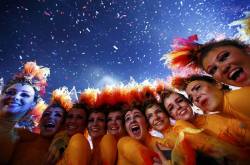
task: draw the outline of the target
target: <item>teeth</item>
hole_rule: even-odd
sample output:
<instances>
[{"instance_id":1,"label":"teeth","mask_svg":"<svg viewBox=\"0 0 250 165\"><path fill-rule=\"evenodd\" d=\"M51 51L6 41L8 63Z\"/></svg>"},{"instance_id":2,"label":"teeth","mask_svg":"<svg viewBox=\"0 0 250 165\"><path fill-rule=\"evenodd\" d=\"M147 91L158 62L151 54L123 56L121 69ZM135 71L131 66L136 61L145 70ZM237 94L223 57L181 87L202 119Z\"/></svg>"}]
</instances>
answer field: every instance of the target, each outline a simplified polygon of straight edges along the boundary
<instances>
[{"instance_id":1,"label":"teeth","mask_svg":"<svg viewBox=\"0 0 250 165\"><path fill-rule=\"evenodd\" d=\"M92 131L99 131L99 128L92 128Z\"/></svg>"},{"instance_id":2,"label":"teeth","mask_svg":"<svg viewBox=\"0 0 250 165\"><path fill-rule=\"evenodd\" d=\"M71 126L71 125L67 127L70 129L76 129L76 127L75 126Z\"/></svg>"},{"instance_id":3,"label":"teeth","mask_svg":"<svg viewBox=\"0 0 250 165\"><path fill-rule=\"evenodd\" d=\"M162 124L162 121L156 121L154 125L157 126Z\"/></svg>"},{"instance_id":4,"label":"teeth","mask_svg":"<svg viewBox=\"0 0 250 165\"><path fill-rule=\"evenodd\" d=\"M238 76L239 76L242 71L242 68L239 68L230 73L229 78L229 79L234 80L236 80Z\"/></svg>"}]
</instances>

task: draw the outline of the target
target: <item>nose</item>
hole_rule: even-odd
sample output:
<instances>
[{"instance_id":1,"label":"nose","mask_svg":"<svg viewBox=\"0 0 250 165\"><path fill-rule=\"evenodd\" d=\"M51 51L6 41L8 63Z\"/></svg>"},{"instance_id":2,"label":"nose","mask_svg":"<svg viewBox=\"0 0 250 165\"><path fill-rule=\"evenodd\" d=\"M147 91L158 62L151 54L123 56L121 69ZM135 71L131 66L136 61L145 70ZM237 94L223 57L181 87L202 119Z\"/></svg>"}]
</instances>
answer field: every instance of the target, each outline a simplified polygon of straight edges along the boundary
<instances>
[{"instance_id":1,"label":"nose","mask_svg":"<svg viewBox=\"0 0 250 165\"><path fill-rule=\"evenodd\" d=\"M19 93L17 93L13 95L12 94L11 98L16 101L16 100L20 100L21 97Z\"/></svg>"},{"instance_id":2,"label":"nose","mask_svg":"<svg viewBox=\"0 0 250 165\"><path fill-rule=\"evenodd\" d=\"M226 65L228 66L224 66L220 67L223 69L221 69L223 74L229 73L228 72L230 69L230 65Z\"/></svg>"},{"instance_id":3,"label":"nose","mask_svg":"<svg viewBox=\"0 0 250 165\"><path fill-rule=\"evenodd\" d=\"M195 95L195 102L199 103L200 98L201 97L197 95L196 97Z\"/></svg>"}]
</instances>

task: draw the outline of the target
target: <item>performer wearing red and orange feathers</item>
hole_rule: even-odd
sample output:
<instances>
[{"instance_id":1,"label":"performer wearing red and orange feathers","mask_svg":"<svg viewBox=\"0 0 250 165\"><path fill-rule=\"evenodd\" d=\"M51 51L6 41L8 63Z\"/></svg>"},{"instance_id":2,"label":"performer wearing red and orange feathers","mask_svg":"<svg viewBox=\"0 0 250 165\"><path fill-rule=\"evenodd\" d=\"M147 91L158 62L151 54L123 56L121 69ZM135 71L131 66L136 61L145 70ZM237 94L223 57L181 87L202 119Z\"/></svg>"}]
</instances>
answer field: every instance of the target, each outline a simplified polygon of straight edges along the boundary
<instances>
[{"instance_id":1,"label":"performer wearing red and orange feathers","mask_svg":"<svg viewBox=\"0 0 250 165\"><path fill-rule=\"evenodd\" d=\"M46 67L39 66L34 62L27 62L24 66L24 68L22 72L15 75L15 77L4 86L2 93L0 97L0 146L5 149L0 150L0 164L7 164L11 156L14 149L16 143L19 137L18 133L14 127L17 122L25 115L30 112L36 113L37 111L33 110L37 103L40 105L40 96L44 93L45 89L47 77L49 74L49 68L44 68ZM29 128L32 130L34 125L32 123ZM39 111L38 105L35 109ZM44 106L39 106L41 107L43 108Z\"/></svg>"},{"instance_id":2,"label":"performer wearing red and orange feathers","mask_svg":"<svg viewBox=\"0 0 250 165\"><path fill-rule=\"evenodd\" d=\"M48 150L54 136L58 132L62 129L63 123L66 115L66 111L72 106L71 102L69 98L66 94L64 89L58 89L52 92L52 99L50 104L43 113L40 122L40 130L41 130L40 134L31 133L27 131L23 131L20 136L20 140L15 148L14 152L12 156L10 164L27 164L31 162L35 165L42 164L46 163L47 159ZM26 154L30 152L32 154Z\"/></svg>"},{"instance_id":3,"label":"performer wearing red and orange feathers","mask_svg":"<svg viewBox=\"0 0 250 165\"><path fill-rule=\"evenodd\" d=\"M170 114L176 114L175 119L177 120L174 126L169 125L169 120L165 110L165 113L162 108L164 108L158 102L153 100L146 105L145 109L145 113L151 127L156 130L164 134L164 139L168 141L168 142L172 142L172 145L176 145L176 141L178 141L181 139L185 140L195 151L198 151L206 155L216 158L223 159L224 157L233 158L231 157L237 158L241 158L242 151L238 148L214 137L205 133L202 128L198 128L190 123L182 120L185 119L190 119L192 122L193 113L191 108L188 103L184 106L182 103L182 99L181 95L173 100L170 101L170 98L166 98L169 93L175 96L175 92L168 90L170 91L164 90L166 91L162 91L162 96L166 97L165 98L165 102L164 103L170 107L175 106L176 107L171 109ZM187 157L191 155L189 155L182 155Z\"/></svg>"},{"instance_id":4,"label":"performer wearing red and orange feathers","mask_svg":"<svg viewBox=\"0 0 250 165\"><path fill-rule=\"evenodd\" d=\"M236 145L244 147L249 147L250 141L250 130L249 119L245 116L239 113L235 109L236 107L243 108L247 109L247 105L242 104L234 102L233 103L230 97L229 98L231 92L237 92L237 90L233 91L228 91L228 88L225 89L222 84L218 84L215 80L207 76L194 75L190 77L182 80L182 82L180 78L174 83L176 87L178 82L179 89L182 85L184 88L191 99L191 101L206 114L192 121L199 127L202 127L209 130L209 131L217 136L222 138L227 141Z\"/></svg>"}]
</instances>

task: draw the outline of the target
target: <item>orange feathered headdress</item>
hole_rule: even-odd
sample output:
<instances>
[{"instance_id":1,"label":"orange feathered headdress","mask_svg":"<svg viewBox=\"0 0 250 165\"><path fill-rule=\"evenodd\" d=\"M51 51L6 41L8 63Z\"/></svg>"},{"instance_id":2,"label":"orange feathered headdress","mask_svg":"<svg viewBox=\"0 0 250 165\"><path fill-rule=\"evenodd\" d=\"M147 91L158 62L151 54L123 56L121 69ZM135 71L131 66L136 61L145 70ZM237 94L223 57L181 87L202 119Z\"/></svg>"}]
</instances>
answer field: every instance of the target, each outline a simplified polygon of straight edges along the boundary
<instances>
[{"instance_id":1,"label":"orange feathered headdress","mask_svg":"<svg viewBox=\"0 0 250 165\"><path fill-rule=\"evenodd\" d=\"M182 77L177 76L173 77L172 76L171 85L172 87L177 89L180 90L185 90L185 89L187 85L187 80L186 82L187 78L186 77Z\"/></svg>"},{"instance_id":2,"label":"orange feathered headdress","mask_svg":"<svg viewBox=\"0 0 250 165\"><path fill-rule=\"evenodd\" d=\"M63 87L58 89L57 89L52 92L52 95L51 104L59 104L61 106L67 111L72 108L73 104L71 99L70 94L67 87Z\"/></svg>"},{"instance_id":3,"label":"orange feathered headdress","mask_svg":"<svg viewBox=\"0 0 250 165\"><path fill-rule=\"evenodd\" d=\"M14 77L15 80L22 79L24 79L30 82L30 84L32 84L39 93L43 95L45 92L45 88L47 85L47 77L48 77L50 73L50 69L46 67L40 66L37 65L36 62L28 62L26 63L25 63L24 67L21 73L17 73Z\"/></svg>"},{"instance_id":4,"label":"orange feathered headdress","mask_svg":"<svg viewBox=\"0 0 250 165\"><path fill-rule=\"evenodd\" d=\"M200 51L201 44L197 43L198 37L197 35L191 35L193 36L189 36L187 39L183 38L178 38L174 39L173 46L172 44L173 51L164 55L162 55L164 56L160 59L165 61L164 63L166 66L167 64L169 68L174 69L179 69L185 67L197 68L199 57L198 59L199 53L199 49Z\"/></svg>"},{"instance_id":5,"label":"orange feathered headdress","mask_svg":"<svg viewBox=\"0 0 250 165\"><path fill-rule=\"evenodd\" d=\"M101 92L97 89L91 88L87 88L89 89L85 89L82 93L81 91L79 102L82 103L86 104L88 107L93 108L96 106L97 97L99 92Z\"/></svg>"}]
</instances>

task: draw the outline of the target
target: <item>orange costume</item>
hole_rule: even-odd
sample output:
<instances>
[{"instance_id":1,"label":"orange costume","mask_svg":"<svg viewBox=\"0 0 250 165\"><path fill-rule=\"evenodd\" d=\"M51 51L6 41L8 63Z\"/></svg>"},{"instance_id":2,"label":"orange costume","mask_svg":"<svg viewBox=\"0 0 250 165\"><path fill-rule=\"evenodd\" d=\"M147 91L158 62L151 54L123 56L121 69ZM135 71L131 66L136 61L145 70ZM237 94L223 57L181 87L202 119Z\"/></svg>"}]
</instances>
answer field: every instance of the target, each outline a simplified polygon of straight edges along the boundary
<instances>
[{"instance_id":1,"label":"orange costume","mask_svg":"<svg viewBox=\"0 0 250 165\"><path fill-rule=\"evenodd\" d=\"M105 165L115 165L117 161L117 144L118 140L116 139L114 135L109 134L105 134L107 135L104 135L100 143L100 148L102 164Z\"/></svg>"},{"instance_id":2,"label":"orange costume","mask_svg":"<svg viewBox=\"0 0 250 165\"><path fill-rule=\"evenodd\" d=\"M139 165L143 164L148 165L152 165L153 163L153 158L159 158L158 154L157 153L153 151L156 147L156 142L152 136L149 136L144 144L140 143L140 141L134 139L128 136L127 136L120 139L117 145L118 149L118 160L117 164L120 165Z\"/></svg>"},{"instance_id":3,"label":"orange costume","mask_svg":"<svg viewBox=\"0 0 250 165\"><path fill-rule=\"evenodd\" d=\"M186 121L178 120L175 125L175 126L163 132L164 135L166 140L170 141L172 141L168 139L173 139L174 135L174 134L178 133L179 139L182 138L189 142L189 143L196 151L200 151L206 154L216 158L229 157L227 158L245 159L247 155L243 152L246 150L241 150L241 148L235 146L227 143L214 137L209 135L210 134L206 134L207 132L206 128L197 126L193 123L194 125ZM197 131L197 128L205 129L204 132ZM212 123L215 125L221 125L215 122ZM209 128L213 130L214 127ZM199 117L196 118L199 120Z\"/></svg>"},{"instance_id":4,"label":"orange costume","mask_svg":"<svg viewBox=\"0 0 250 165\"><path fill-rule=\"evenodd\" d=\"M232 144L239 146L245 147L249 147L250 143L250 129L249 124L246 123L239 120L240 119L233 118L225 114L224 114L218 113L220 114L213 114L196 116L196 117L192 122L192 124L198 128L203 128L206 133L215 137L217 137Z\"/></svg>"},{"instance_id":5,"label":"orange costume","mask_svg":"<svg viewBox=\"0 0 250 165\"><path fill-rule=\"evenodd\" d=\"M70 138L68 145L65 151L64 152L63 157L56 163L59 165L88 165L90 161L90 152L91 154L90 146L88 142L88 141L83 134L77 133Z\"/></svg>"},{"instance_id":6,"label":"orange costume","mask_svg":"<svg viewBox=\"0 0 250 165\"><path fill-rule=\"evenodd\" d=\"M230 114L237 118L244 120L250 120L250 106L248 96L249 98L250 91L250 87L242 87L242 88L225 93L224 97L224 101L223 112L226 113Z\"/></svg>"}]
</instances>

